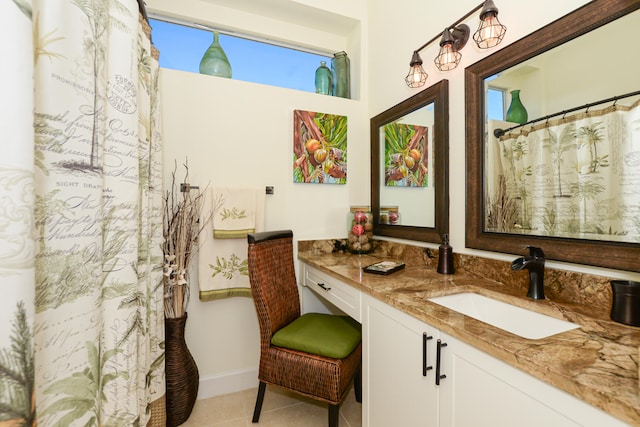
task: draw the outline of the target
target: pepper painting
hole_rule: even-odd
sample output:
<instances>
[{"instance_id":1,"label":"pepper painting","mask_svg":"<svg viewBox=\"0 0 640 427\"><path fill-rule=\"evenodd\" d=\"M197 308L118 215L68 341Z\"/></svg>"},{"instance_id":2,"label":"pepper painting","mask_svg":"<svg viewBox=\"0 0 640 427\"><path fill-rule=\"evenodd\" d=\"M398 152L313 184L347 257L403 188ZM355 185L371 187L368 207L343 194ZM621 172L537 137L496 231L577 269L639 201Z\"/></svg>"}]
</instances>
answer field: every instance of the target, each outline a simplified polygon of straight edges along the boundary
<instances>
[{"instance_id":1,"label":"pepper painting","mask_svg":"<svg viewBox=\"0 0 640 427\"><path fill-rule=\"evenodd\" d=\"M294 110L293 173L294 183L313 183L346 184L347 174L347 117L338 115L298 110Z\"/></svg>"},{"instance_id":2,"label":"pepper painting","mask_svg":"<svg viewBox=\"0 0 640 427\"><path fill-rule=\"evenodd\" d=\"M385 154L385 185L399 187L428 187L428 127L393 122L384 126Z\"/></svg>"}]
</instances>

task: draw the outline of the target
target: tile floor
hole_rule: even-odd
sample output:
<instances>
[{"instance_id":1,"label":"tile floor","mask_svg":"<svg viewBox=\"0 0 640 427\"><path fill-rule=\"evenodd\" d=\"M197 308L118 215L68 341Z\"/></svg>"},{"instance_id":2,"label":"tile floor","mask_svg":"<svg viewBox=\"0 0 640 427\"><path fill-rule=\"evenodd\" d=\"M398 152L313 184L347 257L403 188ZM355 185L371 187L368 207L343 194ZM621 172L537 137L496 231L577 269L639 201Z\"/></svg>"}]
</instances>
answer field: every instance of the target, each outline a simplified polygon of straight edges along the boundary
<instances>
[{"instance_id":1,"label":"tile floor","mask_svg":"<svg viewBox=\"0 0 640 427\"><path fill-rule=\"evenodd\" d=\"M196 401L192 414L182 427L278 427L328 427L328 410L326 404L305 398L276 387L267 386L259 424L251 424L257 390L257 388ZM352 386L340 409L340 427L361 427L362 423L361 404L356 401Z\"/></svg>"}]
</instances>

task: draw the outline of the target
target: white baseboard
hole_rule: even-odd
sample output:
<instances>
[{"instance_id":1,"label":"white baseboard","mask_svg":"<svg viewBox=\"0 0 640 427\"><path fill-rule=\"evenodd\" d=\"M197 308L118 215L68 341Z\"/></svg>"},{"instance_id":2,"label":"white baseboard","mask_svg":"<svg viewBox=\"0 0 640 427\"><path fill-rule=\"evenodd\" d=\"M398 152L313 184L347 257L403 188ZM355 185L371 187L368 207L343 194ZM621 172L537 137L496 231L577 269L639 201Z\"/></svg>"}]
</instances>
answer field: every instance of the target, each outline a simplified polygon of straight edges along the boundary
<instances>
[{"instance_id":1,"label":"white baseboard","mask_svg":"<svg viewBox=\"0 0 640 427\"><path fill-rule=\"evenodd\" d=\"M248 370L228 372L223 374L206 377L201 377L199 383L199 387L197 399L199 400L240 391L258 387L258 368Z\"/></svg>"}]
</instances>

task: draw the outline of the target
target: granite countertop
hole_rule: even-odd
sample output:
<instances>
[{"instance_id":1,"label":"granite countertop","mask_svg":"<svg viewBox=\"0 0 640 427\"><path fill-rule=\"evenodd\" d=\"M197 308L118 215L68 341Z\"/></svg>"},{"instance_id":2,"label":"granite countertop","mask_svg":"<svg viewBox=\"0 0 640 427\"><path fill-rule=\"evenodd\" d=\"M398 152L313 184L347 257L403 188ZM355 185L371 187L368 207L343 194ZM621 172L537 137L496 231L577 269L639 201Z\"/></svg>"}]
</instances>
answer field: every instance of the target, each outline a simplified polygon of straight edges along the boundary
<instances>
[{"instance_id":1,"label":"granite countertop","mask_svg":"<svg viewBox=\"0 0 640 427\"><path fill-rule=\"evenodd\" d=\"M456 258L456 273L452 275L437 274L432 254L422 249L410 251L396 249L382 250L369 255L356 255L331 252L330 243L298 242L298 259L349 285L410 315L594 406L634 426L640 426L640 403L638 377L638 365L640 342L640 328L627 326L610 320L605 298L588 303L563 300L563 293L551 291L546 300L538 301L528 299L522 285L515 286L470 273L481 269L467 260ZM432 297L469 291L478 293L557 318L579 324L580 328L537 340L526 339L456 312L427 300ZM363 273L361 268L383 259L403 260L407 265L404 269L387 276ZM589 292L581 290L582 295Z\"/></svg>"}]
</instances>

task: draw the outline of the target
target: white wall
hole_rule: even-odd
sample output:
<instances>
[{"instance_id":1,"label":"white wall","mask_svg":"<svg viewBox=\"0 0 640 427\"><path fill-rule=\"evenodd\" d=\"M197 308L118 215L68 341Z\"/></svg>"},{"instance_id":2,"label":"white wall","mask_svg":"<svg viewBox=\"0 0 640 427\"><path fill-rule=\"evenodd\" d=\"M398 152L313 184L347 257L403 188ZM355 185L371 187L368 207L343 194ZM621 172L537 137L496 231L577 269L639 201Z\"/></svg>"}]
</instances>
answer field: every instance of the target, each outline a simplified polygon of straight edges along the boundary
<instances>
[{"instance_id":1,"label":"white wall","mask_svg":"<svg viewBox=\"0 0 640 427\"><path fill-rule=\"evenodd\" d=\"M350 204L366 204L369 198L368 173L368 136L364 125L368 120L360 102L173 70L163 69L161 75L164 140L165 176L171 172L175 159L180 165L187 157L189 164L191 183L203 187L207 185L274 187L275 195L267 195L265 229L293 229L296 240L346 236L346 215ZM192 298L188 310L187 340L198 364L202 379L256 368L258 359L258 330L252 299L236 298L218 301L200 302L197 297L197 278L192 273ZM348 185L293 184L293 112L294 108L348 116Z\"/></svg>"},{"instance_id":2,"label":"white wall","mask_svg":"<svg viewBox=\"0 0 640 427\"><path fill-rule=\"evenodd\" d=\"M640 14L632 13L541 55L535 57L503 73L497 78L491 81L491 86L508 89L521 89L520 96L531 118L540 117L603 99L637 90L637 71L640 66L640 50L628 48L622 44L612 44L611 39L626 40L634 38L633 32L640 28ZM624 58L625 66L616 66L610 61L594 61L594 58ZM637 96L619 101L619 105L630 105L637 100ZM612 105L608 104L596 106L591 110L597 110ZM602 84L604 78L607 84Z\"/></svg>"},{"instance_id":3,"label":"white wall","mask_svg":"<svg viewBox=\"0 0 640 427\"><path fill-rule=\"evenodd\" d=\"M207 185L274 187L275 194L266 196L266 230L292 229L296 240L346 237L346 217L350 205L367 205L370 197L368 115L362 94L355 100L339 98L245 82L166 69L161 69L161 82L165 175L167 183L177 160L179 166L177 176L182 177L182 163L188 158L191 183L202 188ZM257 386L257 369L259 357L259 335L257 319L252 298L233 298L217 301L201 302L198 298L197 274L195 268L191 274L191 293L186 330L186 340L199 368L201 380L199 397L203 398ZM348 164L347 185L293 184L293 113L295 109L346 115L348 119ZM352 25L339 24L337 34L329 35L317 31L301 33L301 25L273 24L274 17L267 18L221 9L208 2L196 1L170 2L160 0L149 2L149 11L184 19L190 13L196 14L199 22L206 22L215 27L238 28L248 22L255 28L269 28L282 39L304 39L305 45L325 47L347 51L351 59L352 76L361 74L360 53L350 54L355 46L359 52L362 41L362 24L352 17L338 19ZM358 77L354 92L359 93L358 85L366 79Z\"/></svg>"},{"instance_id":4,"label":"white wall","mask_svg":"<svg viewBox=\"0 0 640 427\"><path fill-rule=\"evenodd\" d=\"M455 252L512 261L514 255L488 252L465 248L465 156L461 155L465 150L465 113L464 68L589 2L584 0L542 0L534 2L523 2L519 0L495 0L501 22L509 28L501 45L484 51L477 48L471 38L462 51L462 61L456 69L446 72L437 71L433 62L439 47L437 41L420 52L426 70L429 75L425 88L442 79L449 79L450 161L449 181L450 201L450 242ZM368 92L370 117L377 114L422 90L408 88L403 80L408 71L412 52L479 4L476 0L461 0L446 3L446 7L434 7L431 3L420 0L401 0L394 2L370 2L368 15L369 45L373 47L369 52L369 81ZM548 261L550 267L602 275L609 277L638 280L639 274ZM477 15L466 20L473 34L477 28Z\"/></svg>"},{"instance_id":5,"label":"white wall","mask_svg":"<svg viewBox=\"0 0 640 427\"><path fill-rule=\"evenodd\" d=\"M165 176L169 175L174 163L188 157L193 184L275 186L275 194L267 197L267 229L292 228L297 239L345 237L345 219L349 205L369 205L369 118L418 92L403 83L413 51L477 5L477 0L459 0L438 5L422 0L368 1L345 2L341 1L291 0L293 10L305 5L327 11L339 22L337 33L325 34L320 30L302 31L300 26L288 25L214 6L217 1L228 5L234 2L225 0L189 1L149 0L149 11L223 24L231 29L250 25L250 30L277 34L282 39L300 40L306 45L320 47L327 42L334 50L347 50L351 58L353 83L357 85L355 101L164 69L161 75L165 147ZM541 1L496 0L501 21L509 28L501 47L481 52L471 40L462 52L463 58L457 69L446 73L437 71L433 63L438 47L436 42L421 52L430 85L444 78L450 80L450 241L456 252L509 260L514 256L464 248L465 208L465 130L464 68L584 4L586 0ZM252 300L239 298L201 303L198 299L195 280L192 284L193 297L188 310L187 341L200 368L202 397L255 386L259 353L257 322ZM348 184L344 186L297 184L292 183L292 133L294 108L348 115ZM627 273L549 262L550 266L622 278L633 278ZM478 19L474 16L467 23L474 32ZM238 5L251 4L249 0L238 0Z\"/></svg>"},{"instance_id":6,"label":"white wall","mask_svg":"<svg viewBox=\"0 0 640 427\"><path fill-rule=\"evenodd\" d=\"M421 90L408 88L403 79L408 74L412 52L479 4L476 0L460 0L446 3L446 7L433 7L432 3L421 0L403 0L399 2L371 2L369 12L369 45L377 47L369 52L369 111L371 116L379 113ZM501 45L485 51L478 49L471 38L462 51L462 60L456 69L446 72L438 71L433 62L439 48L438 40L420 52L424 68L429 75L425 88L443 79L449 80L449 139L450 243L457 253L473 253L490 256L487 252L474 251L465 248L465 156L460 154L465 152L465 117L464 68L588 2L581 0L523 2L518 0L495 0L501 22L507 26L507 33ZM466 21L473 33L477 29L478 19L475 14Z\"/></svg>"}]
</instances>

